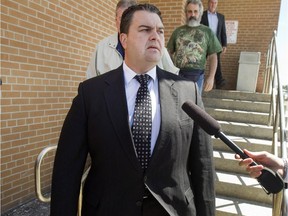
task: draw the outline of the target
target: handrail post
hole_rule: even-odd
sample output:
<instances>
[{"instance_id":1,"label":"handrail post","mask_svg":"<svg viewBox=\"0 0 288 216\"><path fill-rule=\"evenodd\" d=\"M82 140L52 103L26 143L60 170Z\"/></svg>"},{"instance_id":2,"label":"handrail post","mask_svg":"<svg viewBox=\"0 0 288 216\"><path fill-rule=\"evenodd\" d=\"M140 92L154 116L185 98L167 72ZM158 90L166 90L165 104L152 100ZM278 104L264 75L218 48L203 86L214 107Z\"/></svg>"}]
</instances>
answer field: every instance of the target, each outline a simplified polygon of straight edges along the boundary
<instances>
[{"instance_id":1,"label":"handrail post","mask_svg":"<svg viewBox=\"0 0 288 216\"><path fill-rule=\"evenodd\" d=\"M51 197L49 196L47 196L45 197L42 192L41 183L41 165L43 160L47 153L53 150L55 150L57 149L57 145L52 145L54 146L49 146L43 149L39 154L35 162L35 188L36 196L41 202L48 203L51 201ZM87 177L89 173L90 169L90 164L82 176L81 181L79 198L78 203L78 211L77 215L80 216L81 216L82 202L82 196L84 184Z\"/></svg>"},{"instance_id":2,"label":"handrail post","mask_svg":"<svg viewBox=\"0 0 288 216\"><path fill-rule=\"evenodd\" d=\"M267 63L266 68L270 69L269 70L269 74L265 74L265 79L268 79L263 82L267 85L267 83L272 83L272 88L270 109L269 118L269 124L273 123L273 131L272 150L274 154L278 157L283 157L287 158L287 146L285 138L284 115L283 89L282 86L279 72L277 54L277 32L275 31L269 47L267 58ZM287 211L288 205L288 191L284 188L283 191L273 196L273 207L272 211L274 216L287 216L288 210ZM280 141L280 150L281 154L279 154L278 144ZM267 91L267 86L265 86L265 91Z\"/></svg>"},{"instance_id":3,"label":"handrail post","mask_svg":"<svg viewBox=\"0 0 288 216\"><path fill-rule=\"evenodd\" d=\"M48 152L56 149L57 147L57 145L52 145L54 146L49 146L43 149L38 156L35 162L35 189L37 198L41 201L45 203L49 203L51 198L49 197L51 196L46 197L43 195L41 187L41 165L44 158Z\"/></svg>"}]
</instances>

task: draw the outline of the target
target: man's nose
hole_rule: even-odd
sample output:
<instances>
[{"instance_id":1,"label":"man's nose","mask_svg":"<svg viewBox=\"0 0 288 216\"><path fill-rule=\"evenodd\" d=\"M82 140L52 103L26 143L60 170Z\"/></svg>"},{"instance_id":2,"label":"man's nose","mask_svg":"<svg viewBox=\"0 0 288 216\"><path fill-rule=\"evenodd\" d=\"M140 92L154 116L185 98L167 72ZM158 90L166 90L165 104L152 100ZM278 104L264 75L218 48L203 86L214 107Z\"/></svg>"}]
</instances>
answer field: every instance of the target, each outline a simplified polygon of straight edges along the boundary
<instances>
[{"instance_id":1,"label":"man's nose","mask_svg":"<svg viewBox=\"0 0 288 216\"><path fill-rule=\"evenodd\" d=\"M159 35L157 29L154 29L151 31L150 40L155 40L159 39Z\"/></svg>"}]
</instances>

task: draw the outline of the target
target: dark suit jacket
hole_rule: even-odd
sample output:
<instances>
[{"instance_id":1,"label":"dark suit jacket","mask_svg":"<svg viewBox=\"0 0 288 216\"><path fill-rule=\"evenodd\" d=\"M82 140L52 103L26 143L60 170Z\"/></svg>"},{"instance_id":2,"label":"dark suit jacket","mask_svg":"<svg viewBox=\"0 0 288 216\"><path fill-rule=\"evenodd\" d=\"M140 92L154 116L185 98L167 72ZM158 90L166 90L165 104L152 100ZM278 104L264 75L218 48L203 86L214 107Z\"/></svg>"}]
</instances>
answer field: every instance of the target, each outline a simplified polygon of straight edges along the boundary
<instances>
[{"instance_id":1,"label":"dark suit jacket","mask_svg":"<svg viewBox=\"0 0 288 216\"><path fill-rule=\"evenodd\" d=\"M223 14L217 12L218 22L217 30L216 35L218 39L222 46L223 47L227 47L227 36L226 32L225 17ZM207 10L203 12L202 18L201 20L201 24L205 25L209 27L208 14Z\"/></svg>"},{"instance_id":2,"label":"dark suit jacket","mask_svg":"<svg viewBox=\"0 0 288 216\"><path fill-rule=\"evenodd\" d=\"M144 176L139 162L136 156L128 120L128 112L125 92L123 71L122 66L117 69L94 78L85 81L79 85L78 94L74 99L70 110L64 122L60 137L53 170L51 202L51 216L76 216L80 182L88 152L91 157L91 169L86 181L83 196L83 201L95 207L95 211L92 216L141 216L141 205L145 184L163 207L173 216L211 216L215 215L214 174L211 139L202 129L197 126L181 108L182 104L187 100L195 101L199 106L203 106L201 99L197 92L195 84L176 75L164 71L157 67L157 75L159 82L159 89L161 112L161 125L159 135L149 165Z\"/></svg>"}]
</instances>

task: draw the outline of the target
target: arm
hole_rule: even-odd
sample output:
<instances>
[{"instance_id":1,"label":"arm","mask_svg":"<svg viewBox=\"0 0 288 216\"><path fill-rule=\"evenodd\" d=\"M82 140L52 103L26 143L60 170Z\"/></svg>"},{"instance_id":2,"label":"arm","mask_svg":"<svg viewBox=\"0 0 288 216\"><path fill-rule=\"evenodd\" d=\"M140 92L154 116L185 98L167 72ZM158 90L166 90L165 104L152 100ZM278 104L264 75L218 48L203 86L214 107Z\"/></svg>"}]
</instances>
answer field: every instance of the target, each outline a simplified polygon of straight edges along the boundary
<instances>
[{"instance_id":1,"label":"arm","mask_svg":"<svg viewBox=\"0 0 288 216\"><path fill-rule=\"evenodd\" d=\"M251 152L245 149L244 148L244 153L245 153L250 157L246 159L242 159L239 161L239 165L245 167L246 171L250 174L251 177L256 178L262 174L261 171L264 167L265 166L277 172L282 176L284 175L284 160L283 160L272 154L265 151L257 152ZM260 164L256 166L248 166L254 161ZM236 159L240 159L239 155L234 156Z\"/></svg>"},{"instance_id":2,"label":"arm","mask_svg":"<svg viewBox=\"0 0 288 216\"><path fill-rule=\"evenodd\" d=\"M221 37L222 53L220 54L225 54L227 50L227 40L226 27L225 20L225 16L223 16L223 23L221 33Z\"/></svg>"},{"instance_id":3,"label":"arm","mask_svg":"<svg viewBox=\"0 0 288 216\"><path fill-rule=\"evenodd\" d=\"M169 39L168 43L167 44L167 49L166 49L170 56L170 59L174 62L175 45L175 33L176 35L175 31L174 31Z\"/></svg>"},{"instance_id":4,"label":"arm","mask_svg":"<svg viewBox=\"0 0 288 216\"><path fill-rule=\"evenodd\" d=\"M209 91L213 89L215 73L216 73L217 63L217 54L215 53L212 54L207 57L207 59L209 62L209 72L206 78L205 77L204 87L204 91Z\"/></svg>"},{"instance_id":5,"label":"arm","mask_svg":"<svg viewBox=\"0 0 288 216\"><path fill-rule=\"evenodd\" d=\"M227 45L227 37L226 28L225 17L223 14L223 23L221 31L221 44L223 48L225 47L226 49Z\"/></svg>"},{"instance_id":6,"label":"arm","mask_svg":"<svg viewBox=\"0 0 288 216\"><path fill-rule=\"evenodd\" d=\"M83 96L80 83L79 90L79 94L76 96L64 122L61 132L57 149L54 163L52 181L50 213L51 216L61 216L66 215L77 216L78 202L81 180L88 150L87 145L87 118L84 106Z\"/></svg>"}]
</instances>

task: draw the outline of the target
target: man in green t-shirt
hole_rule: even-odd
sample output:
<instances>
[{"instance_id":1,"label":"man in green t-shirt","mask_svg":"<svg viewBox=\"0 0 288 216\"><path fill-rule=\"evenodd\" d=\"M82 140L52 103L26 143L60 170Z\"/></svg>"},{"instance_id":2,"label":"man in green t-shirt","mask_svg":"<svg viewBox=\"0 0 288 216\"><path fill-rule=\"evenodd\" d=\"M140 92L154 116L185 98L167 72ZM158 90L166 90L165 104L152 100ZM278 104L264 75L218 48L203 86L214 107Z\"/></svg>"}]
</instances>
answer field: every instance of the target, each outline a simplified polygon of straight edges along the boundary
<instances>
[{"instance_id":1,"label":"man in green t-shirt","mask_svg":"<svg viewBox=\"0 0 288 216\"><path fill-rule=\"evenodd\" d=\"M187 0L185 10L187 23L186 24L175 29L170 38L167 45L167 48L176 67L180 68L179 75L183 76L192 81L197 82L199 89L201 95L203 88L205 92L206 91L210 91L213 87L214 83L214 78L217 66L217 53L221 52L222 48L216 36L209 27L200 24L201 19L203 12L203 6L201 0ZM209 71L208 75L205 79L205 84L204 81L204 73L206 66L206 58L209 62Z\"/></svg>"}]
</instances>

